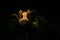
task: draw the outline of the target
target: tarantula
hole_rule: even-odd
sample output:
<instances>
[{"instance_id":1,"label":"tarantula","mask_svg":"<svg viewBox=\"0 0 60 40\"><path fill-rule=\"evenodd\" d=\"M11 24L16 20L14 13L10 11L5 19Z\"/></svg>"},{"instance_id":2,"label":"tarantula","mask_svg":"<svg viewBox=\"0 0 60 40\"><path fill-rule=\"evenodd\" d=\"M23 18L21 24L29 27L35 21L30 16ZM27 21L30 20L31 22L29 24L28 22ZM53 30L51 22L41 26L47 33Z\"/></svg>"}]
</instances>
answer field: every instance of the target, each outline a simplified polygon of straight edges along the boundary
<instances>
[{"instance_id":1,"label":"tarantula","mask_svg":"<svg viewBox=\"0 0 60 40\"><path fill-rule=\"evenodd\" d=\"M28 23L27 25L29 26L30 24L29 23L31 23L31 27L35 27L36 29L39 30L40 33L40 29L42 30L42 27L41 26L44 26L45 24L47 24L46 19L42 15L38 15L38 12L35 11L35 10L30 11L29 9L26 11L19 10L18 14L13 14L11 15L10 18L11 16L15 16L15 19L9 19L9 22L10 22L9 25L13 25L14 24L14 26L18 24L19 25L25 26L27 22ZM28 16L31 18L29 19ZM29 16L29 14L31 15ZM18 22L16 22L18 20ZM18 19L16 20L16 19ZM32 12L33 12L33 13ZM31 19L31 20L30 20ZM18 23L19 23L19 24ZM29 25L28 25L29 24ZM39 28L40 27L40 28Z\"/></svg>"},{"instance_id":2,"label":"tarantula","mask_svg":"<svg viewBox=\"0 0 60 40\"><path fill-rule=\"evenodd\" d=\"M18 15L17 14L14 14L10 16L16 16L20 25L23 21L26 21L29 22L29 19L28 16L31 12L36 12L33 10L33 11L30 11L29 9L26 11L19 10ZM18 16L19 15L19 16Z\"/></svg>"}]
</instances>

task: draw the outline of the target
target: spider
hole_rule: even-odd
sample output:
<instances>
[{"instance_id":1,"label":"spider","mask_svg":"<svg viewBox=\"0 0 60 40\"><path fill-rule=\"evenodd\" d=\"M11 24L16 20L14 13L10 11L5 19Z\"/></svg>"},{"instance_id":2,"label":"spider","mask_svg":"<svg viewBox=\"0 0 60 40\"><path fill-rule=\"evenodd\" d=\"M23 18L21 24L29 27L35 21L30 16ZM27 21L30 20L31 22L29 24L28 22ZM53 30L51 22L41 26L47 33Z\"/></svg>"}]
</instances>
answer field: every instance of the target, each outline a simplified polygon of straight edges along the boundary
<instances>
[{"instance_id":1,"label":"spider","mask_svg":"<svg viewBox=\"0 0 60 40\"><path fill-rule=\"evenodd\" d=\"M30 9L28 9L27 11L22 11L22 10L19 10L18 15L17 14L14 14L10 16L16 16L17 19L18 19L19 24L21 24L23 21L28 21L29 23L28 14L30 14L31 12L34 12L34 10L33 11L30 11ZM18 16L19 15L19 16Z\"/></svg>"}]
</instances>

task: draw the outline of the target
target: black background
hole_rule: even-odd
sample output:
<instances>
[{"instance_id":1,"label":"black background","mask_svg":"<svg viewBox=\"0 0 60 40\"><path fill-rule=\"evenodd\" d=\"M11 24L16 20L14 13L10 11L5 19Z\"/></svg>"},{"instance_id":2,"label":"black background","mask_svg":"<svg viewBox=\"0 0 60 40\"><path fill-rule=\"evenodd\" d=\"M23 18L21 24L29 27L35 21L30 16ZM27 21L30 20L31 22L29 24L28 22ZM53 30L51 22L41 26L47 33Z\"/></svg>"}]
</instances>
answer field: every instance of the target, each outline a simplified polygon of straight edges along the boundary
<instances>
[{"instance_id":1,"label":"black background","mask_svg":"<svg viewBox=\"0 0 60 40\"><path fill-rule=\"evenodd\" d=\"M6 24L8 20L7 17L12 14L15 13L19 12L17 11L21 9L24 10L31 9L32 10L36 10L44 16L48 23L48 25L52 25L50 27L50 29L51 32L49 36L51 36L51 39L58 40L60 34L59 29L60 31L59 25L58 21L59 23L58 19L59 21L59 17L57 17L57 15L53 13L52 14L53 8L52 4L50 8L48 5L50 5L49 2L45 1L41 1L37 0L38 1L32 0L22 0L18 1L12 0L14 1L9 0L5 1L7 0L3 0L1 1L0 2L0 12L1 10L0 14L1 18L0 16L1 20L0 18L1 22L1 28L0 26L1 32L1 38L2 40L5 39L3 38L8 39L8 29L7 24ZM49 13L48 11L49 9ZM53 36L53 34L54 34L54 35ZM7 36L7 37L6 38L6 36ZM56 37L56 38L55 39L55 37Z\"/></svg>"}]
</instances>

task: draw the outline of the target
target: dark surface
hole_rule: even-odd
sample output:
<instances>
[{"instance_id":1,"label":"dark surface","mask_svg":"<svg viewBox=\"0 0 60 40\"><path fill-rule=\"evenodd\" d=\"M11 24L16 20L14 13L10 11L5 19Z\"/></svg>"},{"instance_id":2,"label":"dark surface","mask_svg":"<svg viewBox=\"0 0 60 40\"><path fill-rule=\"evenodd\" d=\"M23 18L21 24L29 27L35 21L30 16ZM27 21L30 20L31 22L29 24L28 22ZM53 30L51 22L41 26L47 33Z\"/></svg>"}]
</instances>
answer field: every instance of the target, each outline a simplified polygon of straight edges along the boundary
<instances>
[{"instance_id":1,"label":"dark surface","mask_svg":"<svg viewBox=\"0 0 60 40\"><path fill-rule=\"evenodd\" d=\"M15 39L15 35L16 33L14 32L15 30L12 29L15 29L15 28L17 25L14 24L14 22L10 25L10 28L8 24L9 22L8 22L8 17L10 15L18 12L21 8L23 10L31 9L31 10L37 10L39 13L40 14L43 15L44 17L47 20L47 24L42 24L43 26L42 26L43 28L42 28L44 31L41 32L35 32L35 34L33 33L33 35L35 35L35 36L33 36L35 40L39 39L38 40L41 39L41 40L45 40L46 39L46 40L59 40L60 32L59 30L60 30L59 26L60 26L58 22L59 22L59 17L58 16L56 16L52 12L53 11L53 8L50 8L48 7L48 3L47 3L44 1L44 2L43 1L42 2L41 1L35 1L33 0L33 1L24 1L22 0L22 1L16 1L14 0L14 1L11 1L9 0L7 1L6 0L4 1L2 0L2 1L0 1L0 10L1 10L0 15L1 17L0 17L1 19L0 20L2 21L0 23L1 23L1 26L0 26L1 39L0 40L5 40L5 39L8 40L9 39L10 40L10 39L12 40ZM48 13L48 10L50 10L50 12ZM48 27L45 26L44 25L47 25ZM11 30L10 32L9 30ZM38 36L38 35L40 35ZM51 10L50 9L51 9ZM14 20L13 20L14 21ZM18 23L17 23L18 24ZM14 24L14 25L13 24ZM12 26L13 25L13 26ZM13 31L12 30L13 30ZM37 36L36 35L37 35ZM36 38L36 39L35 38Z\"/></svg>"}]
</instances>

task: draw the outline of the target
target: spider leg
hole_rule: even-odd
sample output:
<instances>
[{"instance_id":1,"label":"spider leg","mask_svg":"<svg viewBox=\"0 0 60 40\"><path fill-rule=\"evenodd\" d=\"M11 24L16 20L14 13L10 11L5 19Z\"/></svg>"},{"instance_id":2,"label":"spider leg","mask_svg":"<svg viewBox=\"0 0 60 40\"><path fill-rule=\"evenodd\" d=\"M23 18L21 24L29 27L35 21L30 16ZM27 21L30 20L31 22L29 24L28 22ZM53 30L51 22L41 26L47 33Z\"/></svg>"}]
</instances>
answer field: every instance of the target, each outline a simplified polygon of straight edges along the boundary
<instances>
[{"instance_id":1,"label":"spider leg","mask_svg":"<svg viewBox=\"0 0 60 40\"><path fill-rule=\"evenodd\" d=\"M20 18L19 17L17 14L13 14L10 16L16 16L16 17L18 20L18 22Z\"/></svg>"}]
</instances>

